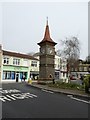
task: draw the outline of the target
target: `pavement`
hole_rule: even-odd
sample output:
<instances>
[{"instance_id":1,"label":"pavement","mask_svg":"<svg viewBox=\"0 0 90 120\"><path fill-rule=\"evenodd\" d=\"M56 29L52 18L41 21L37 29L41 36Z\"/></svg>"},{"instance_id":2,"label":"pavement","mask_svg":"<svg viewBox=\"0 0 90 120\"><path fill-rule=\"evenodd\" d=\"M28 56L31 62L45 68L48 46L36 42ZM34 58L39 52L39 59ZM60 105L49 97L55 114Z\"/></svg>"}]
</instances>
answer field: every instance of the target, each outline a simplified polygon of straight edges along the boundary
<instances>
[{"instance_id":1,"label":"pavement","mask_svg":"<svg viewBox=\"0 0 90 120\"><path fill-rule=\"evenodd\" d=\"M87 101L90 101L90 94L85 93L85 91L76 90L64 89L58 88L50 87L47 85L43 85L36 83L38 82L33 82L31 83L26 83L29 85L33 87L35 87L39 89L43 89L49 91L59 93L61 94L72 95L75 97L85 98L89 100Z\"/></svg>"}]
</instances>

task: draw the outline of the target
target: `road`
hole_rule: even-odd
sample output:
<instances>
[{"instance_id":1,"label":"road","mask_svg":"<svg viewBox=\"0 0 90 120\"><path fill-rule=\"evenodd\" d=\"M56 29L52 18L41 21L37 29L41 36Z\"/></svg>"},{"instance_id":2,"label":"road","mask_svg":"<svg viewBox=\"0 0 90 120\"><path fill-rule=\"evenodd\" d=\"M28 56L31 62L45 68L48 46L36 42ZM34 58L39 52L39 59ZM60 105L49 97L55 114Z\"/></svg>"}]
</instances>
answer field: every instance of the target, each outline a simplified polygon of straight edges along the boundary
<instances>
[{"instance_id":1,"label":"road","mask_svg":"<svg viewBox=\"0 0 90 120\"><path fill-rule=\"evenodd\" d=\"M90 105L89 103L82 101L76 99L71 96L58 93L50 92L52 91L47 91L43 89L40 89L32 87L23 82L24 83L12 83L6 84L4 83L0 89L0 93L2 93L2 95L0 97L0 101L2 101L2 117L5 118L88 118L88 109Z\"/></svg>"}]
</instances>

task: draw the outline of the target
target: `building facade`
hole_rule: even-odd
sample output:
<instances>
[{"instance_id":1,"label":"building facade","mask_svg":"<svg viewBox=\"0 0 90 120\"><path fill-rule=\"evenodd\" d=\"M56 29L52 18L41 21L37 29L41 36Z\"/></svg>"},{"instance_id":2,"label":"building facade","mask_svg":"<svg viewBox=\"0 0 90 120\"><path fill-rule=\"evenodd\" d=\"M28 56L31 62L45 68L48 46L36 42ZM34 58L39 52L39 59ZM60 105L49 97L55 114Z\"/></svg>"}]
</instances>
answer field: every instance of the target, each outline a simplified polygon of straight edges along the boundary
<instances>
[{"instance_id":1,"label":"building facade","mask_svg":"<svg viewBox=\"0 0 90 120\"><path fill-rule=\"evenodd\" d=\"M39 74L38 70L39 72L39 63L38 59L37 59L32 56L25 54L18 53L4 50L1 50L0 59L1 59L0 62L1 60L0 66L1 70L0 68L0 78L1 82L2 80L4 81L11 80L15 81L17 76L18 76L18 81L21 81L23 79L23 75L25 75L25 79L27 80L31 78L29 77L32 77L32 79L36 79L34 78Z\"/></svg>"},{"instance_id":2,"label":"building facade","mask_svg":"<svg viewBox=\"0 0 90 120\"><path fill-rule=\"evenodd\" d=\"M77 67L73 67L72 65L71 69L71 73L72 75L78 77L76 78L81 78L82 75L90 74L90 62L85 61L81 60L78 60L78 66Z\"/></svg>"}]
</instances>

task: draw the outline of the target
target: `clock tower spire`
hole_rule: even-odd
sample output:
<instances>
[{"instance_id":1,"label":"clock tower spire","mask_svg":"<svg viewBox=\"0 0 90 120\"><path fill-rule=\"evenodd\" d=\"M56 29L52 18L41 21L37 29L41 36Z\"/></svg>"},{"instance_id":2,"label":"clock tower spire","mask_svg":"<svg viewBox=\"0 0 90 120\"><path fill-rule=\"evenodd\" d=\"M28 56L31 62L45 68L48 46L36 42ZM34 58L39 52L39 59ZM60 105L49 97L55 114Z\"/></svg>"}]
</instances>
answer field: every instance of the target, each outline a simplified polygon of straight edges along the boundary
<instances>
[{"instance_id":1,"label":"clock tower spire","mask_svg":"<svg viewBox=\"0 0 90 120\"><path fill-rule=\"evenodd\" d=\"M48 24L48 16L47 18L47 26Z\"/></svg>"},{"instance_id":2,"label":"clock tower spire","mask_svg":"<svg viewBox=\"0 0 90 120\"><path fill-rule=\"evenodd\" d=\"M55 45L58 43L56 43L51 39L50 34L48 22L48 18L47 16L46 29L45 27L45 32L43 40L39 43L37 44L39 45L44 44L42 43L48 42Z\"/></svg>"},{"instance_id":3,"label":"clock tower spire","mask_svg":"<svg viewBox=\"0 0 90 120\"><path fill-rule=\"evenodd\" d=\"M50 34L48 22L48 16L47 19L45 31L44 37L42 41L37 44L40 46L40 60L39 75L39 82L44 81L42 82L50 81L54 79L55 70L54 65L55 51L55 46L57 43L52 40L50 36Z\"/></svg>"}]
</instances>

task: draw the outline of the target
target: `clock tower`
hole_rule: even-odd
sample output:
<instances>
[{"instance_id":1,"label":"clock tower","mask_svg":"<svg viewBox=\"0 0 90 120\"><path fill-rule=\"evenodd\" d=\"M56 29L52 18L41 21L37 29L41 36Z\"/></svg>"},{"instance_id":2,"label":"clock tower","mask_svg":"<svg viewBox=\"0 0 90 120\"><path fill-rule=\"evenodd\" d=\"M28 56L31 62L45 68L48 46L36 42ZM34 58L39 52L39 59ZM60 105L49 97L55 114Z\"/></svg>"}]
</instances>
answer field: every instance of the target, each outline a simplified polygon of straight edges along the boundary
<instances>
[{"instance_id":1,"label":"clock tower","mask_svg":"<svg viewBox=\"0 0 90 120\"><path fill-rule=\"evenodd\" d=\"M45 82L50 81L54 79L55 70L54 65L55 67L54 63L55 64L54 60L55 56L55 45L58 43L56 43L51 39L50 34L48 22L48 18L47 20L47 24L46 25L44 37L42 41L37 44L40 46L40 58L39 73L39 83L40 81Z\"/></svg>"}]
</instances>

